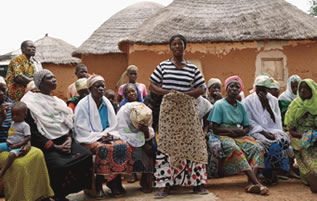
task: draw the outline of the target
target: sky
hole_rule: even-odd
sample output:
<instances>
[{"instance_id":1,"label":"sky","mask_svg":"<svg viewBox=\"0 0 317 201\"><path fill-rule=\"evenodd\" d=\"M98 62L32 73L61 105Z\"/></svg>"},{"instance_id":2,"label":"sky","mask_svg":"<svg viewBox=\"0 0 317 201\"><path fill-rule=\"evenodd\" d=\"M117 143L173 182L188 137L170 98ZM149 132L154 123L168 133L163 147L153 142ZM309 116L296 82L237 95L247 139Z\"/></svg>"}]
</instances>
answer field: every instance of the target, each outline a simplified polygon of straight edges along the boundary
<instances>
[{"instance_id":1,"label":"sky","mask_svg":"<svg viewBox=\"0 0 317 201\"><path fill-rule=\"evenodd\" d=\"M93 32L103 23L113 15L126 7L135 3L145 1L143 0L0 0L0 55L19 49L21 43L25 40L30 40L35 41L43 37L47 34L52 37L61 39L77 47L90 37ZM306 12L308 12L310 7L309 0L286 0ZM172 0L147 0L149 1L156 2L166 6L172 2Z\"/></svg>"}]
</instances>

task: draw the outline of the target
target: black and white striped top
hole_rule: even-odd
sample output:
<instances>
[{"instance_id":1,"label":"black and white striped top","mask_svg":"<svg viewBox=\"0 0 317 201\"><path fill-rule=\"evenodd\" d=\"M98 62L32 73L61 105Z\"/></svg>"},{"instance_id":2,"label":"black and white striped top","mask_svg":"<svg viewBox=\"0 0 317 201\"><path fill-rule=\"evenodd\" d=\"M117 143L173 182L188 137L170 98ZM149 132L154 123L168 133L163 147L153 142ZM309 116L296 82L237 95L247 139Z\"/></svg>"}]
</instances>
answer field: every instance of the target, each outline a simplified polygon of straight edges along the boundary
<instances>
[{"instance_id":1,"label":"black and white striped top","mask_svg":"<svg viewBox=\"0 0 317 201\"><path fill-rule=\"evenodd\" d=\"M172 89L184 92L191 90L193 88L197 88L201 86L202 86L206 87L204 78L203 78L201 73L197 67L193 64L187 61L186 60L186 65L181 69L177 69L170 59L160 63L156 68L150 77L150 81L154 83L159 85L162 84L162 89L172 90Z\"/></svg>"}]
</instances>

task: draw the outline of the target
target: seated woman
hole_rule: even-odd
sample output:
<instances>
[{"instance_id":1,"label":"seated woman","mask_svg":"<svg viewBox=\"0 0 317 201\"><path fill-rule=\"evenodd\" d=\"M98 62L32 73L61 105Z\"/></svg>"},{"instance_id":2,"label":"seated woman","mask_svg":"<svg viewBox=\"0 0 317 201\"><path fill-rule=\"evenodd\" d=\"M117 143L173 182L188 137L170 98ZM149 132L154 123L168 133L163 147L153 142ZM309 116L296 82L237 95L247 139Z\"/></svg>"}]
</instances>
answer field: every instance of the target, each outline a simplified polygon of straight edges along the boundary
<instances>
[{"instance_id":1,"label":"seated woman","mask_svg":"<svg viewBox=\"0 0 317 201\"><path fill-rule=\"evenodd\" d=\"M227 92L226 97L216 102L209 116L208 120L212 122L212 127L215 134L219 136L224 153L226 156L224 163L224 175L231 175L242 171L248 176L248 185L246 188L246 192L264 195L268 193L268 188L264 186L258 181L257 176L258 169L264 167L264 163L263 159L264 151L262 147L252 138L247 136L249 129L249 124L248 115L244 107L237 99L240 92L240 83L235 79L226 79L225 85Z\"/></svg>"},{"instance_id":2,"label":"seated woman","mask_svg":"<svg viewBox=\"0 0 317 201\"><path fill-rule=\"evenodd\" d=\"M79 78L75 83L76 90L79 95L80 96L74 96L70 98L67 102L67 106L71 108L73 111L74 113L75 109L75 108L79 101L87 95L89 94L87 87L87 78Z\"/></svg>"},{"instance_id":3,"label":"seated woman","mask_svg":"<svg viewBox=\"0 0 317 201\"><path fill-rule=\"evenodd\" d=\"M49 197L54 195L53 191L50 186L50 183L47 169L42 151L40 149L26 145L29 150L28 154L23 157L16 159L10 168L2 179L2 181L4 188L5 199L9 201L26 200L49 200L48 196ZM10 107L13 103L6 95L6 89L7 91L6 83L3 77L0 76L0 142L6 142L8 135L8 131L12 122L11 115L11 107ZM2 152L0 155L0 167L2 168L4 165L8 156L8 152Z\"/></svg>"},{"instance_id":4,"label":"seated woman","mask_svg":"<svg viewBox=\"0 0 317 201\"><path fill-rule=\"evenodd\" d=\"M72 111L63 100L51 95L51 92L57 88L56 80L54 74L50 71L45 69L34 73L34 82L40 93L34 93L30 91L24 95L21 101L27 104L29 112L26 122L31 126L31 144L39 148L43 151L49 173L51 185L55 194L55 200L60 200L65 201L68 194L78 192L83 189L91 187L92 154L86 149L72 140L73 115Z\"/></svg>"},{"instance_id":5,"label":"seated woman","mask_svg":"<svg viewBox=\"0 0 317 201\"><path fill-rule=\"evenodd\" d=\"M222 83L220 79L216 78L211 78L208 82L208 98L211 104L215 104L215 102L221 99L222 99L221 89L222 87Z\"/></svg>"},{"instance_id":6,"label":"seated woman","mask_svg":"<svg viewBox=\"0 0 317 201\"><path fill-rule=\"evenodd\" d=\"M274 80L266 75L260 75L255 80L254 87L255 85L255 92L248 96L243 102L249 115L250 127L249 136L255 138L260 145L264 148L265 152L264 158L265 166L263 173L265 177L265 183L269 185L277 182L277 174L280 173L285 174L289 172L289 155L293 155L293 152L289 149L290 141L289 136L283 131L280 111L277 98L273 96L268 92Z\"/></svg>"},{"instance_id":7,"label":"seated woman","mask_svg":"<svg viewBox=\"0 0 317 201\"><path fill-rule=\"evenodd\" d=\"M94 166L95 170L94 170L97 175L96 180L96 186L97 196L101 198L104 196L102 185L104 179L104 175L108 176L107 179L107 185L111 190L110 196L120 197L127 192L123 188L120 174L128 174L133 172L133 164L132 153L134 148L124 141L120 140L120 136L117 130L117 119L111 103L104 95L105 85L103 77L98 75L94 75L88 78L87 84L90 94L81 100L76 107L75 116L75 125L76 139L87 148L92 151L93 154L96 154L96 158Z\"/></svg>"},{"instance_id":8,"label":"seated woman","mask_svg":"<svg viewBox=\"0 0 317 201\"><path fill-rule=\"evenodd\" d=\"M301 78L297 75L292 75L292 76L288 78L286 90L280 95L278 99L279 101L279 105L281 112L282 119L282 123L284 122L284 118L289 105L297 96L297 91L298 85L301 80Z\"/></svg>"},{"instance_id":9,"label":"seated woman","mask_svg":"<svg viewBox=\"0 0 317 201\"><path fill-rule=\"evenodd\" d=\"M132 154L132 158L134 163L133 172L142 172L142 177L140 183L143 192L148 193L152 192L153 172L153 165L155 155L155 151L153 147L151 139L154 137L154 131L152 127L152 113L151 109L144 104L139 102L130 102L132 103L127 103L123 106L122 106L117 115L118 125L118 129L120 136L120 138L126 142L131 146L135 148Z\"/></svg>"},{"instance_id":10,"label":"seated woman","mask_svg":"<svg viewBox=\"0 0 317 201\"><path fill-rule=\"evenodd\" d=\"M288 127L291 135L291 144L295 151L295 157L299 167L301 179L304 184L309 185L313 192L317 193L317 127L317 84L311 79L303 79L299 84L299 88L297 92L300 95L291 103L285 116L285 123Z\"/></svg>"}]
</instances>

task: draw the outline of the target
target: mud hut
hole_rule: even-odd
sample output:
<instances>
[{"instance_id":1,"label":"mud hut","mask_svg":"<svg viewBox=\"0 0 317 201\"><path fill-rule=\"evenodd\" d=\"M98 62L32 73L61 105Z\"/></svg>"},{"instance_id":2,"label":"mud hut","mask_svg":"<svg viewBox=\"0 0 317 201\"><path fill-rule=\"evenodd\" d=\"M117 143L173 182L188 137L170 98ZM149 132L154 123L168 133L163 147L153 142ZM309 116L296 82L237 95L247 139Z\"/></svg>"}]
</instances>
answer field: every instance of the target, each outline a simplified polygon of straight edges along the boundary
<instances>
[{"instance_id":1,"label":"mud hut","mask_svg":"<svg viewBox=\"0 0 317 201\"><path fill-rule=\"evenodd\" d=\"M73 52L73 56L81 58L83 63L87 66L90 73L94 73L102 75L106 81L107 88L117 89L116 84L120 77L127 67L128 61L127 54L118 49L118 44L119 40L126 37L137 28L146 20L163 7L162 5L151 2L140 2L127 7L114 15L102 24L80 47Z\"/></svg>"},{"instance_id":2,"label":"mud hut","mask_svg":"<svg viewBox=\"0 0 317 201\"><path fill-rule=\"evenodd\" d=\"M284 0L266 0L262 1L256 0L207 0L203 1L187 0L174 0L171 4L161 10L126 38L120 41L119 45L120 49L128 54L128 64L134 64L140 67L143 74L139 82L149 83L148 78L158 64L171 56L168 45L168 41L172 35L179 33L185 36L188 41L185 58L191 61L200 68L206 80L212 77L217 77L223 80L230 75L237 74L242 78L246 86L245 93L252 88L254 77L265 72L270 74L285 87L288 75L297 74L303 77L317 78L317 20Z\"/></svg>"},{"instance_id":3,"label":"mud hut","mask_svg":"<svg viewBox=\"0 0 317 201\"><path fill-rule=\"evenodd\" d=\"M36 48L36 52L35 59L42 63L43 68L47 69L53 72L55 75L58 83L57 88L54 92L54 96L55 95L65 100L66 100L67 88L69 85L77 79L74 73L75 71L75 67L81 60L77 58L72 57L71 53L75 50L75 47L71 45L60 39L50 37L47 33L44 37L34 42Z\"/></svg>"}]
</instances>

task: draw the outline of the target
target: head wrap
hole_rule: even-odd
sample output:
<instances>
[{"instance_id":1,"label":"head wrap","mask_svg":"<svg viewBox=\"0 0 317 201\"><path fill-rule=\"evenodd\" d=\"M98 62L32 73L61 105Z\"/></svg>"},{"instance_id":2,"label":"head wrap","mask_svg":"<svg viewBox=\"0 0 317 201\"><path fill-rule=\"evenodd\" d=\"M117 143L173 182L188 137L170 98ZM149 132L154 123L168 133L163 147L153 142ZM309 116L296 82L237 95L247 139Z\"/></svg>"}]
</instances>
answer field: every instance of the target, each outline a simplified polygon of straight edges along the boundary
<instances>
[{"instance_id":1,"label":"head wrap","mask_svg":"<svg viewBox=\"0 0 317 201\"><path fill-rule=\"evenodd\" d=\"M175 34L177 35L174 35L170 38L169 45L171 49L171 45L173 41L177 38L181 39L183 41L184 45L184 49L186 49L187 44L187 40L186 39L183 35L179 34Z\"/></svg>"},{"instance_id":2,"label":"head wrap","mask_svg":"<svg viewBox=\"0 0 317 201\"><path fill-rule=\"evenodd\" d=\"M280 90L280 85L278 81L274 80L273 81L271 84L270 89L276 89Z\"/></svg>"},{"instance_id":3,"label":"head wrap","mask_svg":"<svg viewBox=\"0 0 317 201\"><path fill-rule=\"evenodd\" d=\"M43 79L46 75L52 74L52 72L51 71L46 69L43 69L35 73L33 78L35 86L39 89L40 89L40 85Z\"/></svg>"},{"instance_id":4,"label":"head wrap","mask_svg":"<svg viewBox=\"0 0 317 201\"><path fill-rule=\"evenodd\" d=\"M130 118L132 123L135 128L139 128L138 127L139 124L143 124L148 127L152 125L152 112L150 108L148 108L145 104L139 103L141 104L133 104L133 107L131 107L130 111Z\"/></svg>"},{"instance_id":5,"label":"head wrap","mask_svg":"<svg viewBox=\"0 0 317 201\"><path fill-rule=\"evenodd\" d=\"M260 75L256 77L254 84L255 88L257 86L259 86L270 88L271 87L273 82L274 82L274 79L270 77L267 75Z\"/></svg>"},{"instance_id":6,"label":"head wrap","mask_svg":"<svg viewBox=\"0 0 317 201\"><path fill-rule=\"evenodd\" d=\"M94 84L98 81L104 81L104 78L102 76L98 75L94 75L90 76L87 80L87 86L89 90L93 85Z\"/></svg>"},{"instance_id":7,"label":"head wrap","mask_svg":"<svg viewBox=\"0 0 317 201\"><path fill-rule=\"evenodd\" d=\"M6 85L6 83L5 79L1 76L0 77L0 83Z\"/></svg>"},{"instance_id":8,"label":"head wrap","mask_svg":"<svg viewBox=\"0 0 317 201\"><path fill-rule=\"evenodd\" d=\"M240 85L240 92L243 91L244 87L243 83L240 77L236 75L228 77L225 81L225 88L226 90L228 86L231 82L235 81L238 81Z\"/></svg>"},{"instance_id":9,"label":"head wrap","mask_svg":"<svg viewBox=\"0 0 317 201\"><path fill-rule=\"evenodd\" d=\"M76 92L77 90L77 92L84 89L88 89L87 84L87 78L81 78L79 79L75 82Z\"/></svg>"},{"instance_id":10,"label":"head wrap","mask_svg":"<svg viewBox=\"0 0 317 201\"><path fill-rule=\"evenodd\" d=\"M298 84L301 80L301 78L297 75L292 75L292 76L288 78L287 87L285 91L279 96L279 100L285 100L290 102L294 100L297 96L297 94L294 94L292 90L292 85L291 87L292 82L297 82Z\"/></svg>"},{"instance_id":11,"label":"head wrap","mask_svg":"<svg viewBox=\"0 0 317 201\"><path fill-rule=\"evenodd\" d=\"M290 125L288 126L296 125L299 118L301 118L304 114L309 113L313 115L317 115L317 84L311 79L305 79L301 81L300 80L299 86L303 82L305 82L310 88L312 92L312 97L309 99L304 100L299 96L294 100L293 100L289 106L285 116L285 125ZM299 95L299 87L297 88L297 92Z\"/></svg>"},{"instance_id":12,"label":"head wrap","mask_svg":"<svg viewBox=\"0 0 317 201\"><path fill-rule=\"evenodd\" d=\"M221 87L222 83L220 79L216 78L212 78L210 79L209 79L208 83L208 87L209 89L211 85L212 87L212 85L217 83L220 84Z\"/></svg>"}]
</instances>

